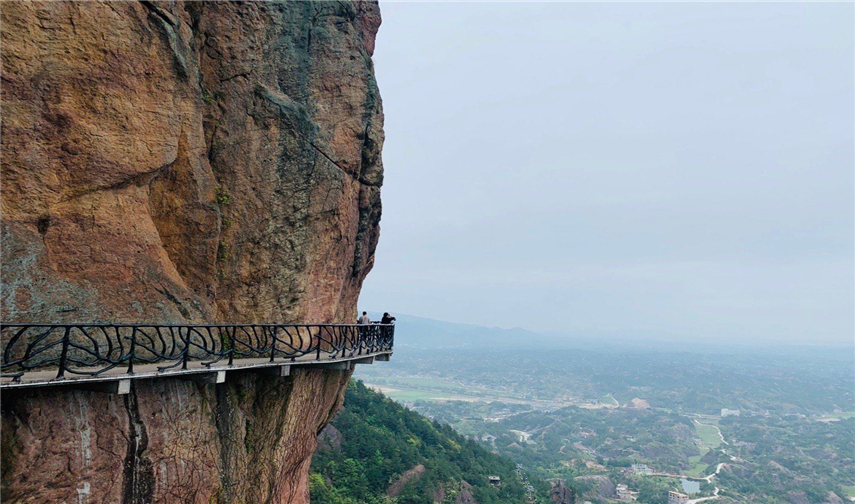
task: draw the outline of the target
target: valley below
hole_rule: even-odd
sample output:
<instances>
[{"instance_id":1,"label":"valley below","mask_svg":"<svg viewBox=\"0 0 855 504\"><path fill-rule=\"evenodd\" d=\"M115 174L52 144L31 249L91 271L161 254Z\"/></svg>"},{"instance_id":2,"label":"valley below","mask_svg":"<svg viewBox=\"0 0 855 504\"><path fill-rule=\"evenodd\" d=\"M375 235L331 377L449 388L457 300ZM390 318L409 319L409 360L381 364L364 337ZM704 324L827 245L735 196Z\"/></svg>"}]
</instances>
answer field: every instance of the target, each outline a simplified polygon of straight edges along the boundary
<instances>
[{"instance_id":1,"label":"valley below","mask_svg":"<svg viewBox=\"0 0 855 504\"><path fill-rule=\"evenodd\" d=\"M403 317L400 324L413 339L398 342L392 365L361 370L356 374L367 386L436 421L448 425L467 438L516 463L535 477L572 490L576 502L622 502L667 503L669 491L684 495L687 502L840 503L855 499L855 409L850 384L852 364L850 354L823 348L779 348L773 352L747 347L685 349L656 344L609 346L583 341L558 341L519 330L495 330ZM513 340L520 335L550 351L518 350ZM421 334L429 334L440 345L421 345Z\"/></svg>"}]
</instances>

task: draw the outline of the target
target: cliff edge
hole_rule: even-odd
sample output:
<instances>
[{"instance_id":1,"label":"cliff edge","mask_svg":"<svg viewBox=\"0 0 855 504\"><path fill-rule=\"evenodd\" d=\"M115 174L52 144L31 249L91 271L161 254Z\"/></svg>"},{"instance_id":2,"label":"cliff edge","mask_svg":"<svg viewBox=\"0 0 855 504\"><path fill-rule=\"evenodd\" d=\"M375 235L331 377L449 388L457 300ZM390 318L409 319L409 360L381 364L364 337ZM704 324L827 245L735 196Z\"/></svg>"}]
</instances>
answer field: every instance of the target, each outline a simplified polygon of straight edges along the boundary
<instances>
[{"instance_id":1,"label":"cliff edge","mask_svg":"<svg viewBox=\"0 0 855 504\"><path fill-rule=\"evenodd\" d=\"M10 322L341 322L354 320L361 283L373 265L381 208L383 115L371 59L380 18L376 2L0 2L2 57L2 320ZM217 386L178 380L141 380L127 397L56 388L2 394L2 500L31 502L308 502L308 469L318 434L340 405L350 372L312 370L285 379L240 374Z\"/></svg>"}]
</instances>

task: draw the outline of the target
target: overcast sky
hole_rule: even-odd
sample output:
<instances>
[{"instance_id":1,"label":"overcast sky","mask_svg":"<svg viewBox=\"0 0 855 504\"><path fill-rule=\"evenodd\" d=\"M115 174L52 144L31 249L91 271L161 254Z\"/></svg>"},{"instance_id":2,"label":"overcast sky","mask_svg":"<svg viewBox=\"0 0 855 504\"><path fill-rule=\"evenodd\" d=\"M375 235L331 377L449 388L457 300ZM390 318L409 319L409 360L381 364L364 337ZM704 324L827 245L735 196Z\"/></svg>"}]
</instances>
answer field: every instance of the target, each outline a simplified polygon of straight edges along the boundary
<instances>
[{"instance_id":1,"label":"overcast sky","mask_svg":"<svg viewBox=\"0 0 855 504\"><path fill-rule=\"evenodd\" d=\"M359 307L490 326L609 335L706 340L844 342L853 340L853 4L748 3L386 3L374 58L386 116L384 208L375 267L365 284Z\"/></svg>"}]
</instances>

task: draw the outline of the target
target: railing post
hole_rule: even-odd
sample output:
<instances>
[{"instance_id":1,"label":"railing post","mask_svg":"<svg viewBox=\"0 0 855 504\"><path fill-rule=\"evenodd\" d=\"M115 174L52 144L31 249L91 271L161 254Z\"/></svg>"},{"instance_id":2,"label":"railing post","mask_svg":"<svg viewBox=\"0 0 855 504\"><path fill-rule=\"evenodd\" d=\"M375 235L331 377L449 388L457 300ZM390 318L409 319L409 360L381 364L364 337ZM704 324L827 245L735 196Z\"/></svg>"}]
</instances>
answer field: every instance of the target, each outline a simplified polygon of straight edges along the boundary
<instances>
[{"instance_id":1,"label":"railing post","mask_svg":"<svg viewBox=\"0 0 855 504\"><path fill-rule=\"evenodd\" d=\"M133 326L132 332L130 348L128 369L127 374L133 374L134 372L133 368L134 362L136 342L136 336L137 328ZM119 330L117 327L117 334Z\"/></svg>"},{"instance_id":2,"label":"railing post","mask_svg":"<svg viewBox=\"0 0 855 504\"><path fill-rule=\"evenodd\" d=\"M185 328L186 332L182 338L185 344L182 362L182 369L185 370L187 369L187 364L189 359L189 355L190 343L189 345L190 335L189 337L190 332L189 328ZM181 330L182 328L178 326L179 335L182 334Z\"/></svg>"},{"instance_id":3,"label":"railing post","mask_svg":"<svg viewBox=\"0 0 855 504\"><path fill-rule=\"evenodd\" d=\"M379 330L379 326L375 327L370 327L364 334L362 340L362 345L366 347L369 352L373 349L373 342L376 341L376 331L375 329Z\"/></svg>"},{"instance_id":4,"label":"railing post","mask_svg":"<svg viewBox=\"0 0 855 504\"><path fill-rule=\"evenodd\" d=\"M66 326L64 332L61 353L59 364L59 369L57 374L56 379L63 379L66 368L68 345L69 347L69 340L70 326Z\"/></svg>"},{"instance_id":5,"label":"railing post","mask_svg":"<svg viewBox=\"0 0 855 504\"><path fill-rule=\"evenodd\" d=\"M270 328L270 333L271 349L270 362L272 363L274 362L275 354L275 348L276 338L275 334L276 330L276 326L274 326Z\"/></svg>"},{"instance_id":6,"label":"railing post","mask_svg":"<svg viewBox=\"0 0 855 504\"><path fill-rule=\"evenodd\" d=\"M228 331L228 328L226 328L227 333L229 337L230 344L228 366L232 366L233 364L235 348L235 334L238 328L233 326L232 331Z\"/></svg>"},{"instance_id":7,"label":"railing post","mask_svg":"<svg viewBox=\"0 0 855 504\"><path fill-rule=\"evenodd\" d=\"M370 325L365 327L359 327L358 329L357 336L359 341L360 347L365 347L366 342L370 341L371 335L373 329Z\"/></svg>"}]
</instances>

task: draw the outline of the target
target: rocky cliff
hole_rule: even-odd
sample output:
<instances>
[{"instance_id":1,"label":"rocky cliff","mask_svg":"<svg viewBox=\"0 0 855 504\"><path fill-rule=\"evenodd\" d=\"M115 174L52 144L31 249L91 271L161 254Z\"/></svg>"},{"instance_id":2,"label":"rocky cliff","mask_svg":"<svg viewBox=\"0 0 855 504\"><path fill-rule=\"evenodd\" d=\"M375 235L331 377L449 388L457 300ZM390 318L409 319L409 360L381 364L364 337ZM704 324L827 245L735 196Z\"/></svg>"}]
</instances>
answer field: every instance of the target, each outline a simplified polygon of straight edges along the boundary
<instances>
[{"instance_id":1,"label":"rocky cliff","mask_svg":"<svg viewBox=\"0 0 855 504\"><path fill-rule=\"evenodd\" d=\"M380 16L375 2L0 2L2 33L2 315L4 321L231 322L332 322L353 320L362 281L372 266L380 215L382 111L371 59ZM5 502L175 502L307 502L307 471L318 433L339 406L349 376L347 372L309 371L289 379L238 375L218 386L175 380L138 381L128 397L64 390L4 393L2 404L2 497Z\"/></svg>"}]
</instances>

